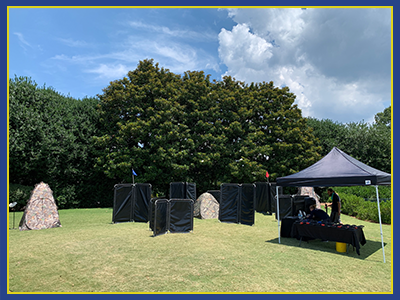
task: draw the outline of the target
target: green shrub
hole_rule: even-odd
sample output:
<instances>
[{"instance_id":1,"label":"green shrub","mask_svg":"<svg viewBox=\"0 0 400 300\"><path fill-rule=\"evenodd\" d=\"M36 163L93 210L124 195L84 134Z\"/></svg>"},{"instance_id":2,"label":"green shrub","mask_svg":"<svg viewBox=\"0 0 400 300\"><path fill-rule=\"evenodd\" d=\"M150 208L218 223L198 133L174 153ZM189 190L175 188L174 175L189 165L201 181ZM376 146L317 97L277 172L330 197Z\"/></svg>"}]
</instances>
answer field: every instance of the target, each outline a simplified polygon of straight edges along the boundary
<instances>
[{"instance_id":1,"label":"green shrub","mask_svg":"<svg viewBox=\"0 0 400 300\"><path fill-rule=\"evenodd\" d=\"M59 209L68 209L78 207L79 205L78 197L76 191L76 186L72 185L65 185L67 186L62 186L58 187L55 189L53 194L56 204L57 205Z\"/></svg>"},{"instance_id":2,"label":"green shrub","mask_svg":"<svg viewBox=\"0 0 400 300\"><path fill-rule=\"evenodd\" d=\"M382 223L389 224L391 224L391 201L385 201L387 202L382 202L380 203L381 213Z\"/></svg>"},{"instance_id":3,"label":"green shrub","mask_svg":"<svg viewBox=\"0 0 400 300\"><path fill-rule=\"evenodd\" d=\"M368 199L375 200L376 198L376 190L375 186L352 186L348 187L335 187L334 190L339 194L345 193L346 194L351 194L360 197L364 199ZM380 199L391 199L391 186L378 186L379 196Z\"/></svg>"},{"instance_id":4,"label":"green shrub","mask_svg":"<svg viewBox=\"0 0 400 300\"><path fill-rule=\"evenodd\" d=\"M341 201L341 211L345 214L352 216L357 216L361 207L363 202L366 202L361 198L351 194L345 194L341 193L340 195Z\"/></svg>"},{"instance_id":5,"label":"green shrub","mask_svg":"<svg viewBox=\"0 0 400 300\"><path fill-rule=\"evenodd\" d=\"M367 205L363 205L359 207L358 213L356 217L362 220L369 220L371 219L370 212L369 208L367 202L364 203L367 204Z\"/></svg>"},{"instance_id":6,"label":"green shrub","mask_svg":"<svg viewBox=\"0 0 400 300\"><path fill-rule=\"evenodd\" d=\"M352 194L341 193L340 196L342 203L342 213L352 216L358 217L358 219L376 222L380 222L379 221L378 209L376 201L367 201L362 198ZM391 224L391 201L381 202L380 203L382 223Z\"/></svg>"},{"instance_id":7,"label":"green shrub","mask_svg":"<svg viewBox=\"0 0 400 300\"><path fill-rule=\"evenodd\" d=\"M34 187L21 185L19 184L10 184L9 187L9 203L17 202L17 206L15 208L16 210L20 210L25 206L29 199L31 195L31 193Z\"/></svg>"}]
</instances>

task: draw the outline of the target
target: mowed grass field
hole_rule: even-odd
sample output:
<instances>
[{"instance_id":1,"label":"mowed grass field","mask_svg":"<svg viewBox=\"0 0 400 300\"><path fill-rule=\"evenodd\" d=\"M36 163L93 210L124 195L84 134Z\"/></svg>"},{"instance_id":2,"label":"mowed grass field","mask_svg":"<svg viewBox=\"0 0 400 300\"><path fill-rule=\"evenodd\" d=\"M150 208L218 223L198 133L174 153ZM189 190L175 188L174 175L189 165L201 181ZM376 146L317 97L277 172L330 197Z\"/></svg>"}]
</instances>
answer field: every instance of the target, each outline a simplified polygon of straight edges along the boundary
<instances>
[{"instance_id":1,"label":"mowed grass field","mask_svg":"<svg viewBox=\"0 0 400 300\"><path fill-rule=\"evenodd\" d=\"M344 224L364 225L364 231L367 242L361 249L361 256L350 247L349 254L336 252L336 242L322 242L318 240L303 242L299 247L299 241L291 238L281 238L281 244L278 243L278 226L274 216L256 213L255 226L222 223L215 219L208 220L194 219L194 229L192 233L169 234L153 237L147 223L130 223L112 224L112 209L80 209L59 211L62 227L35 231L21 231L10 228L8 239L8 288L11 293L392 293L392 257L391 225L382 225L387 263L383 263L379 224L365 222L346 216L341 216ZM16 213L15 222L16 228L23 213ZM9 227L13 228L13 214L9 214Z\"/></svg>"}]
</instances>

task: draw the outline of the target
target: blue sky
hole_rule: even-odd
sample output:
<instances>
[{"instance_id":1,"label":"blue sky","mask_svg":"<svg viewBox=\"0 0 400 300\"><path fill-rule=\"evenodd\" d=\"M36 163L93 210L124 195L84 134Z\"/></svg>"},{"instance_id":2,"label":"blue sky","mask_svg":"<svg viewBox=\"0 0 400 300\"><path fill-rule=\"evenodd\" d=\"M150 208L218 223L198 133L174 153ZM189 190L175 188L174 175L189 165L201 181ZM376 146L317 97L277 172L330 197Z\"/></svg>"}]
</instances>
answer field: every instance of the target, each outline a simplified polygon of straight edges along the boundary
<instances>
[{"instance_id":1,"label":"blue sky","mask_svg":"<svg viewBox=\"0 0 400 300\"><path fill-rule=\"evenodd\" d=\"M28 76L40 86L50 86L60 93L79 99L97 96L111 81L123 78L129 70L134 70L140 60L150 58L177 74L190 70L202 70L218 81L226 74L247 83L267 81L273 81L276 86L288 86L297 97L296 103L302 109L303 115L342 122L373 121L373 116L391 104L391 10L387 8L236 8L229 9L201 8L9 8L9 77Z\"/></svg>"}]
</instances>

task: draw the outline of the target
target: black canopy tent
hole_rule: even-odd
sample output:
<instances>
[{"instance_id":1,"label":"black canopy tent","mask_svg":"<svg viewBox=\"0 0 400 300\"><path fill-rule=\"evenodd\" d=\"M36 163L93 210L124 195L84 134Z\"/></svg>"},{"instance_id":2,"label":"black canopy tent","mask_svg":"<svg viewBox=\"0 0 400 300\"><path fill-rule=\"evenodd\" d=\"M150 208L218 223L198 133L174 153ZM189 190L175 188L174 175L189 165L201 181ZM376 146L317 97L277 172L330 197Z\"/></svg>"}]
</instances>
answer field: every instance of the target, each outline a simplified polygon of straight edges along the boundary
<instances>
[{"instance_id":1,"label":"black canopy tent","mask_svg":"<svg viewBox=\"0 0 400 300\"><path fill-rule=\"evenodd\" d=\"M279 186L293 186L297 187L302 186L317 187L340 186L351 186L374 185L376 189L377 202L380 225L383 256L385 262L385 258L380 208L379 199L378 185L391 185L391 174L386 173L371 167L357 160L335 147L328 154L317 162L309 167L297 173L288 176L277 178L276 189ZM277 191L277 211L279 211L279 195ZM278 217L278 231L280 228L280 221ZM280 242L280 231L279 233L279 244Z\"/></svg>"}]
</instances>

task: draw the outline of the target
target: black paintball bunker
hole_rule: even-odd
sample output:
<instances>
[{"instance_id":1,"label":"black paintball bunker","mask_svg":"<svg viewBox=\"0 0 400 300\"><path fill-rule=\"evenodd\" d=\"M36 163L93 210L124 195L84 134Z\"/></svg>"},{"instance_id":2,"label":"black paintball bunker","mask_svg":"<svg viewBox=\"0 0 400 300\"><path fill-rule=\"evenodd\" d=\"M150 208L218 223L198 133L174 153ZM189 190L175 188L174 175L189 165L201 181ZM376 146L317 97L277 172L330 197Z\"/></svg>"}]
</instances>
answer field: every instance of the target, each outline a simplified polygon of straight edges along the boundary
<instances>
[{"instance_id":1,"label":"black paintball bunker","mask_svg":"<svg viewBox=\"0 0 400 300\"><path fill-rule=\"evenodd\" d=\"M298 216L299 211L309 214L311 212L309 208L311 205L316 204L316 200L312 197L301 195L291 195L279 194L279 220L283 220L285 218L295 217ZM276 200L275 198L274 201L271 206L272 206L272 210L275 214L275 218L278 219Z\"/></svg>"},{"instance_id":2,"label":"black paintball bunker","mask_svg":"<svg viewBox=\"0 0 400 300\"><path fill-rule=\"evenodd\" d=\"M151 197L151 184L145 183L139 183L135 184L116 184L114 187L114 197L112 223L131 222L133 221L138 222L148 222L148 218L149 204Z\"/></svg>"},{"instance_id":3,"label":"black paintball bunker","mask_svg":"<svg viewBox=\"0 0 400 300\"><path fill-rule=\"evenodd\" d=\"M248 225L254 225L255 213L254 207L255 197L255 184L243 184L227 183L223 183L220 188L221 192L220 196L219 219L221 222L234 223L238 223Z\"/></svg>"},{"instance_id":4,"label":"black paintball bunker","mask_svg":"<svg viewBox=\"0 0 400 300\"><path fill-rule=\"evenodd\" d=\"M279 215L277 212L276 198L272 206L273 211L275 214L275 218L281 220L285 218L293 216L292 212L293 210L293 198L291 195L281 194L279 196Z\"/></svg>"},{"instance_id":5,"label":"black paintball bunker","mask_svg":"<svg viewBox=\"0 0 400 300\"><path fill-rule=\"evenodd\" d=\"M292 210L292 216L297 216L299 211L306 212L304 213L309 214L311 213L310 206L316 204L316 200L313 198L309 196L305 195L293 195Z\"/></svg>"},{"instance_id":6,"label":"black paintball bunker","mask_svg":"<svg viewBox=\"0 0 400 300\"><path fill-rule=\"evenodd\" d=\"M153 232L153 236L164 234L168 232L173 233L187 233L193 230L193 199L166 199L154 198L150 200L149 217L150 221L148 225Z\"/></svg>"},{"instance_id":7,"label":"black paintball bunker","mask_svg":"<svg viewBox=\"0 0 400 300\"><path fill-rule=\"evenodd\" d=\"M195 183L181 182L173 182L171 183L170 184L170 191L169 198L172 199L190 199L194 201L196 201L196 185Z\"/></svg>"},{"instance_id":8,"label":"black paintball bunker","mask_svg":"<svg viewBox=\"0 0 400 300\"><path fill-rule=\"evenodd\" d=\"M207 193L209 193L216 199L218 203L220 202L220 198L221 192L220 190L208 190Z\"/></svg>"},{"instance_id":9,"label":"black paintball bunker","mask_svg":"<svg viewBox=\"0 0 400 300\"><path fill-rule=\"evenodd\" d=\"M256 211L262 213L266 213L270 214L275 211L273 208L275 204L276 188L276 183L262 182L255 182L255 204L254 206ZM282 193L282 191L279 192Z\"/></svg>"}]
</instances>

